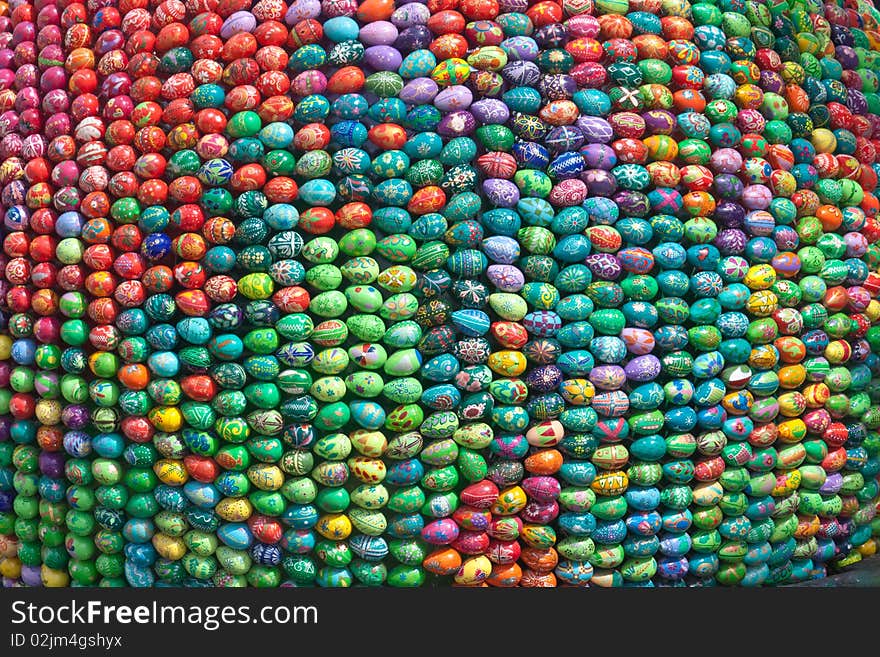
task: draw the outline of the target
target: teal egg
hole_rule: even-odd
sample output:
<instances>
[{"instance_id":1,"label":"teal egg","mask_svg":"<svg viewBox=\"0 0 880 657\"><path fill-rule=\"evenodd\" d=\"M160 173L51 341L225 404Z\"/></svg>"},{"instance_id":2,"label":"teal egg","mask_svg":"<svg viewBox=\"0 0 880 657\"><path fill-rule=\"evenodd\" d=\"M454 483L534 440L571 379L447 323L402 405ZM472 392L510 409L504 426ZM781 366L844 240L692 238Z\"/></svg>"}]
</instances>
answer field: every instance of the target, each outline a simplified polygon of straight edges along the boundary
<instances>
[{"instance_id":1,"label":"teal egg","mask_svg":"<svg viewBox=\"0 0 880 657\"><path fill-rule=\"evenodd\" d=\"M430 50L424 49L420 49L412 52L405 57L398 68L398 72L403 79L412 79L422 77L428 77L437 65L437 60L434 54Z\"/></svg>"}]
</instances>

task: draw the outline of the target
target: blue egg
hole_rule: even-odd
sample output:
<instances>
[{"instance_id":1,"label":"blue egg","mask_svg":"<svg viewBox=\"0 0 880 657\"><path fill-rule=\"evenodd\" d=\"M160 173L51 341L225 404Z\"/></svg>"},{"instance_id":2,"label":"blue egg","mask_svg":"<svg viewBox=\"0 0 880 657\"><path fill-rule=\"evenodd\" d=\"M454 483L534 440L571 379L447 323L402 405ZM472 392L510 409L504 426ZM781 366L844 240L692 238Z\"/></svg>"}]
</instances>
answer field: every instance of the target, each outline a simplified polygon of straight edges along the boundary
<instances>
[{"instance_id":1,"label":"blue egg","mask_svg":"<svg viewBox=\"0 0 880 657\"><path fill-rule=\"evenodd\" d=\"M629 535L622 544L622 546L626 555L632 557L644 557L653 556L658 551L660 543L658 537L653 535L647 536L635 536Z\"/></svg>"},{"instance_id":2,"label":"blue egg","mask_svg":"<svg viewBox=\"0 0 880 657\"><path fill-rule=\"evenodd\" d=\"M141 252L147 259L155 261L163 258L170 253L172 246L172 240L166 233L151 233L145 237L141 245Z\"/></svg>"},{"instance_id":3,"label":"blue egg","mask_svg":"<svg viewBox=\"0 0 880 657\"><path fill-rule=\"evenodd\" d=\"M338 16L326 20L323 25L324 35L330 40L336 43L357 39L361 28L353 18L346 16Z\"/></svg>"},{"instance_id":4,"label":"blue egg","mask_svg":"<svg viewBox=\"0 0 880 657\"><path fill-rule=\"evenodd\" d=\"M662 526L662 518L658 511L652 509L650 510L639 510L629 513L625 520L626 525L629 532L637 536L651 536L659 532Z\"/></svg>"},{"instance_id":5,"label":"blue egg","mask_svg":"<svg viewBox=\"0 0 880 657\"><path fill-rule=\"evenodd\" d=\"M91 441L91 445L95 452L101 457L115 459L122 455L125 447L125 441L121 435L117 433L102 433L93 437Z\"/></svg>"},{"instance_id":6,"label":"blue egg","mask_svg":"<svg viewBox=\"0 0 880 657\"><path fill-rule=\"evenodd\" d=\"M237 550L243 550L249 548L253 541L253 536L250 529L246 523L225 523L218 528L216 533L218 538L224 545Z\"/></svg>"},{"instance_id":7,"label":"blue egg","mask_svg":"<svg viewBox=\"0 0 880 657\"><path fill-rule=\"evenodd\" d=\"M190 317L179 321L176 325L176 331L182 339L191 344L198 345L206 344L210 338L213 331L207 319L200 317Z\"/></svg>"},{"instance_id":8,"label":"blue egg","mask_svg":"<svg viewBox=\"0 0 880 657\"><path fill-rule=\"evenodd\" d=\"M15 340L11 347L11 356L14 361L21 365L30 365L34 363L35 359L36 343L33 339L27 338Z\"/></svg>"},{"instance_id":9,"label":"blue egg","mask_svg":"<svg viewBox=\"0 0 880 657\"><path fill-rule=\"evenodd\" d=\"M55 222L55 231L61 238L74 237L80 237L84 223L85 223L83 216L79 212L69 211L59 215ZM14 218L17 216L25 216L13 214L11 216L7 211L7 217Z\"/></svg>"},{"instance_id":10,"label":"blue egg","mask_svg":"<svg viewBox=\"0 0 880 657\"><path fill-rule=\"evenodd\" d=\"M333 183L325 179L311 179L299 187L299 198L311 206L326 206L332 204L336 197L336 189Z\"/></svg>"},{"instance_id":11,"label":"blue egg","mask_svg":"<svg viewBox=\"0 0 880 657\"><path fill-rule=\"evenodd\" d=\"M652 251L656 261L662 268L669 269L680 269L687 260L688 255L684 248L679 244L672 242L667 242L658 245Z\"/></svg>"}]
</instances>

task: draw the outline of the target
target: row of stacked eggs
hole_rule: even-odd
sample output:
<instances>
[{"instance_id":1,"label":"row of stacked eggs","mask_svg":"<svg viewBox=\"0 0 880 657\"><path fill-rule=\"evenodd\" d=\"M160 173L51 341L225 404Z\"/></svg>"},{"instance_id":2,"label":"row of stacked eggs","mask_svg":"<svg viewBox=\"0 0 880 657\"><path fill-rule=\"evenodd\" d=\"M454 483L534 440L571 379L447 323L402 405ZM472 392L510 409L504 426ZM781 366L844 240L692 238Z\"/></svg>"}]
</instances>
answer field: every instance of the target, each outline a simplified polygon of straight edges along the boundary
<instances>
[{"instance_id":1,"label":"row of stacked eggs","mask_svg":"<svg viewBox=\"0 0 880 657\"><path fill-rule=\"evenodd\" d=\"M781 584L815 577L877 551L880 450L876 346L880 346L878 175L878 15L865 3L643 0L441 0L395 4L394 0L164 0L98 0L90 3L11 2L1 18L4 314L0 516L0 571L6 585L209 586L491 585L495 586Z\"/></svg>"}]
</instances>

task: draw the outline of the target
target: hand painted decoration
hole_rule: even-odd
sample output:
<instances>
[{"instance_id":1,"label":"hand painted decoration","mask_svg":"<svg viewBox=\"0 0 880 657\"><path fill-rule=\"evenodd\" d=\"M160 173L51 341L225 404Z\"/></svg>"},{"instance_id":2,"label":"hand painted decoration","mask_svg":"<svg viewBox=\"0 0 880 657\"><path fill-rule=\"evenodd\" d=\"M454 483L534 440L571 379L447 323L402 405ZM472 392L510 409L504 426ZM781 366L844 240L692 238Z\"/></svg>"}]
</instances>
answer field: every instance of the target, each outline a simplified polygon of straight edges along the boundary
<instances>
[{"instance_id":1,"label":"hand painted decoration","mask_svg":"<svg viewBox=\"0 0 880 657\"><path fill-rule=\"evenodd\" d=\"M820 577L875 553L880 543L880 298L880 15L867 1L629 0L90 0L86 3L14 0L0 6L0 265L0 573L4 586L495 586L500 587L778 585Z\"/></svg>"}]
</instances>

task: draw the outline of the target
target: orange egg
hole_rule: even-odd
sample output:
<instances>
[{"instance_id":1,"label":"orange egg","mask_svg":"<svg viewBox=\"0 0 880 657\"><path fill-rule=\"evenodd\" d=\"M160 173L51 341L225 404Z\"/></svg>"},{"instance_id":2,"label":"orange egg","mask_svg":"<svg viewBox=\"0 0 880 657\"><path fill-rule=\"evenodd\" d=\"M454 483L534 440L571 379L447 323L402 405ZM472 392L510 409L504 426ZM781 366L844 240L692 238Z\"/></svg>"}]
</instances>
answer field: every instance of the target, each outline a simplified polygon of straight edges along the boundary
<instances>
[{"instance_id":1,"label":"orange egg","mask_svg":"<svg viewBox=\"0 0 880 657\"><path fill-rule=\"evenodd\" d=\"M557 581L553 572L541 573L529 570L524 571L520 582L520 586L534 588L555 588L557 585Z\"/></svg>"},{"instance_id":2,"label":"orange egg","mask_svg":"<svg viewBox=\"0 0 880 657\"><path fill-rule=\"evenodd\" d=\"M555 548L544 548L524 547L521 554L522 563L529 569L535 572L542 573L552 572L558 563L558 554Z\"/></svg>"},{"instance_id":3,"label":"orange egg","mask_svg":"<svg viewBox=\"0 0 880 657\"><path fill-rule=\"evenodd\" d=\"M510 564L493 564L492 571L486 582L491 586L502 588L508 588L517 586L522 578L522 568L515 562Z\"/></svg>"},{"instance_id":4,"label":"orange egg","mask_svg":"<svg viewBox=\"0 0 880 657\"><path fill-rule=\"evenodd\" d=\"M532 454L525 459L524 466L529 473L537 475L551 475L557 472L561 467L563 463L563 456L557 449L543 449Z\"/></svg>"},{"instance_id":5,"label":"orange egg","mask_svg":"<svg viewBox=\"0 0 880 657\"><path fill-rule=\"evenodd\" d=\"M446 576L455 574L461 566L462 562L461 555L455 550L451 548L443 548L435 551L429 554L423 561L423 566L427 571L437 575L441 575Z\"/></svg>"},{"instance_id":6,"label":"orange egg","mask_svg":"<svg viewBox=\"0 0 880 657\"><path fill-rule=\"evenodd\" d=\"M148 386L150 378L149 371L146 366L138 363L131 363L120 368L118 372L117 377L122 384L127 388L131 390L142 390Z\"/></svg>"}]
</instances>

